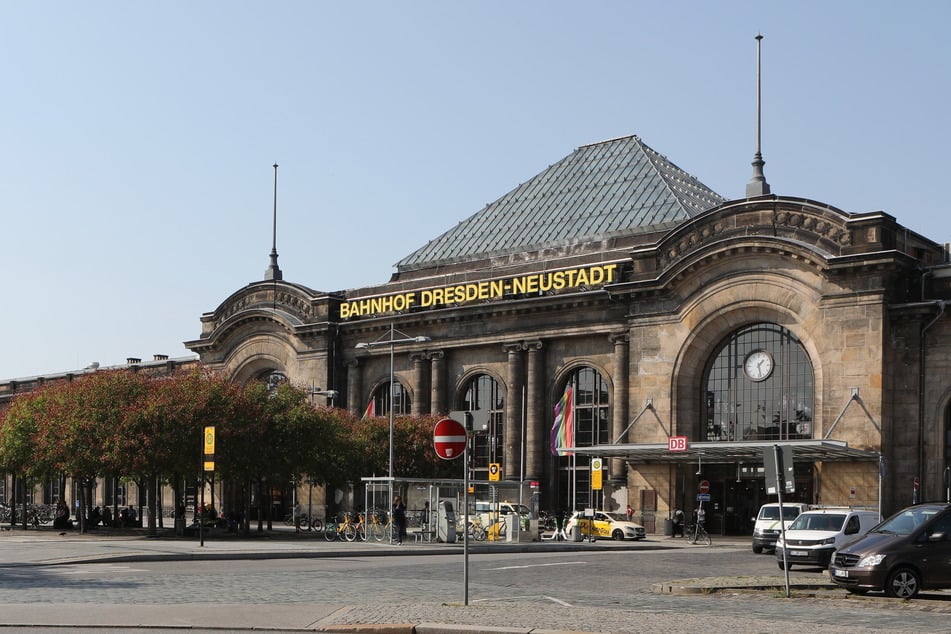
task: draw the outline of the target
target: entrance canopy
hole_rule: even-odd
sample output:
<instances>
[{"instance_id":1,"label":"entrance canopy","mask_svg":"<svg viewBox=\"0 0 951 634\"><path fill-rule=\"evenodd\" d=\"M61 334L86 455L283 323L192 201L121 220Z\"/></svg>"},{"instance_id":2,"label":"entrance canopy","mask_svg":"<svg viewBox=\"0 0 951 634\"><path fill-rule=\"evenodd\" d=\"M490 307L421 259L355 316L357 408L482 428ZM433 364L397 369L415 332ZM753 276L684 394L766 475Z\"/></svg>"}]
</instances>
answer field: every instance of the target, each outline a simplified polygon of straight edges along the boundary
<instances>
[{"instance_id":1,"label":"entrance canopy","mask_svg":"<svg viewBox=\"0 0 951 634\"><path fill-rule=\"evenodd\" d=\"M631 443L562 449L558 453L572 452L580 456L611 458L621 458L632 464L668 464L694 462L700 460L705 463L717 464L762 462L764 448L791 446L794 460L818 462L879 461L879 452L850 448L846 442L833 440L796 440L791 441L727 442L722 441L692 442L685 451L670 451L667 444L643 444Z\"/></svg>"}]
</instances>

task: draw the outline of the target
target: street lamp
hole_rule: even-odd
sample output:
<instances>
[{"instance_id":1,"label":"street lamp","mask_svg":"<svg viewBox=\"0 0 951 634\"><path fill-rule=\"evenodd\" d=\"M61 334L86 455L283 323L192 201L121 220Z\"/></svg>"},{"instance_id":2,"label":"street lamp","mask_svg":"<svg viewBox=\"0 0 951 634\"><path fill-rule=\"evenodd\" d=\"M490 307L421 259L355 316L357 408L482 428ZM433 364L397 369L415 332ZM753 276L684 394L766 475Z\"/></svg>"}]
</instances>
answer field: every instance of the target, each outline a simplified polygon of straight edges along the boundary
<instances>
[{"instance_id":1,"label":"street lamp","mask_svg":"<svg viewBox=\"0 0 951 634\"><path fill-rule=\"evenodd\" d=\"M430 337L424 336L411 337L395 329L394 325L391 321L388 339L384 339L385 335L372 342L362 342L356 344L355 349L368 349L383 346L389 346L390 361L389 370L389 438L388 475L388 505L392 505L393 495L394 439L394 388L395 384L394 377L394 351L396 344L413 343L423 343L431 341ZM390 544L394 540L391 529L390 534ZM400 334L402 338L395 338L396 333Z\"/></svg>"},{"instance_id":2,"label":"street lamp","mask_svg":"<svg viewBox=\"0 0 951 634\"><path fill-rule=\"evenodd\" d=\"M328 398L332 407L333 405L333 400L339 395L338 391L334 390L324 390L319 387L312 384L311 390L309 392L311 399L311 404L314 405L314 397L319 396L323 396Z\"/></svg>"}]
</instances>

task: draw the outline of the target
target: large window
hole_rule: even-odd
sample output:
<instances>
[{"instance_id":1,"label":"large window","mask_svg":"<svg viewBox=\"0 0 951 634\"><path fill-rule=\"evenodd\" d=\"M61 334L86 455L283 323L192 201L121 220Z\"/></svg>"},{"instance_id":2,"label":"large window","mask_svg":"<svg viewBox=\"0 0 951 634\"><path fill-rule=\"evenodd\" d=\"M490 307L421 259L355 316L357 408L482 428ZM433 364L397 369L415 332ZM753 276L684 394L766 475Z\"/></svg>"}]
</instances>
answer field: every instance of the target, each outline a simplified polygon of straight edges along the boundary
<instances>
[{"instance_id":1,"label":"large window","mask_svg":"<svg viewBox=\"0 0 951 634\"><path fill-rule=\"evenodd\" d=\"M474 434L471 463L473 479L488 480L488 465L493 462L502 463L504 440L504 397L497 381L489 375L482 374L475 377L469 382L463 397L462 409L471 411L480 410L489 412L488 429L483 433Z\"/></svg>"},{"instance_id":2,"label":"large window","mask_svg":"<svg viewBox=\"0 0 951 634\"><path fill-rule=\"evenodd\" d=\"M410 395L398 381L391 383L387 381L376 388L371 397L373 404L373 411L376 416L385 416L389 415L391 402L393 405L393 413L396 415L409 415L411 412L411 402Z\"/></svg>"},{"instance_id":3,"label":"large window","mask_svg":"<svg viewBox=\"0 0 951 634\"><path fill-rule=\"evenodd\" d=\"M813 436L814 373L812 364L799 340L786 329L776 324L760 323L739 329L724 341L714 355L707 370L702 403L702 417L699 436L704 441L736 441L809 439Z\"/></svg>"},{"instance_id":4,"label":"large window","mask_svg":"<svg viewBox=\"0 0 951 634\"><path fill-rule=\"evenodd\" d=\"M589 367L583 367L574 371L558 395L558 399L570 385L573 393L573 410L574 446L583 447L611 443L609 419L609 395L607 383L598 371ZM578 456L571 458L556 458L556 463L559 467L559 500L561 508L583 509L589 507L600 508L601 502L591 490L590 467L590 458Z\"/></svg>"}]
</instances>

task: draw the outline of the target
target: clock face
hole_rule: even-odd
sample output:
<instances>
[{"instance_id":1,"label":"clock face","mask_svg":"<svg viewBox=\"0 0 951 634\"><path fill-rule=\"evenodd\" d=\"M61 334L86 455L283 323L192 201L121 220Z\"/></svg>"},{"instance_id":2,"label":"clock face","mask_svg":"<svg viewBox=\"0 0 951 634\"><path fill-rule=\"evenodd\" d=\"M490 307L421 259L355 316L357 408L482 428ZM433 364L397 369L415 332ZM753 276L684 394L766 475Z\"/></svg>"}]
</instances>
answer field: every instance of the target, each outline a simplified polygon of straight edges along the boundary
<instances>
[{"instance_id":1,"label":"clock face","mask_svg":"<svg viewBox=\"0 0 951 634\"><path fill-rule=\"evenodd\" d=\"M771 374L774 367L774 363L772 355L768 351L762 350L755 350L748 355L744 363L744 370L747 376L753 381L762 381L768 378Z\"/></svg>"}]
</instances>

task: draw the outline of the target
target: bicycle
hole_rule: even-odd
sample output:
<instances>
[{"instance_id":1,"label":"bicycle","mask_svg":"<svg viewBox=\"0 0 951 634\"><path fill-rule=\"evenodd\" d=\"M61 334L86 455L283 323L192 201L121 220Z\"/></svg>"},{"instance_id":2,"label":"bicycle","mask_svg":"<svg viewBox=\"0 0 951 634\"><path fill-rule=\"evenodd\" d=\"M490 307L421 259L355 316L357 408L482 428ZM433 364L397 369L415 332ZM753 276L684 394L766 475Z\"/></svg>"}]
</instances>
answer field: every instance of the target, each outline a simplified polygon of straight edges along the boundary
<instances>
[{"instance_id":1,"label":"bicycle","mask_svg":"<svg viewBox=\"0 0 951 634\"><path fill-rule=\"evenodd\" d=\"M686 540L688 544L695 544L700 543L707 546L711 545L712 541L710 536L704 527L702 523L696 523L687 527L685 531Z\"/></svg>"},{"instance_id":2,"label":"bicycle","mask_svg":"<svg viewBox=\"0 0 951 634\"><path fill-rule=\"evenodd\" d=\"M324 532L324 536L327 541L343 540L353 542L356 538L357 530L350 513L345 513L343 521L336 521L336 518L325 525Z\"/></svg>"},{"instance_id":3,"label":"bicycle","mask_svg":"<svg viewBox=\"0 0 951 634\"><path fill-rule=\"evenodd\" d=\"M375 541L380 542L389 535L392 530L392 521L384 511L373 511L369 516L367 532L368 538L372 537Z\"/></svg>"}]
</instances>

